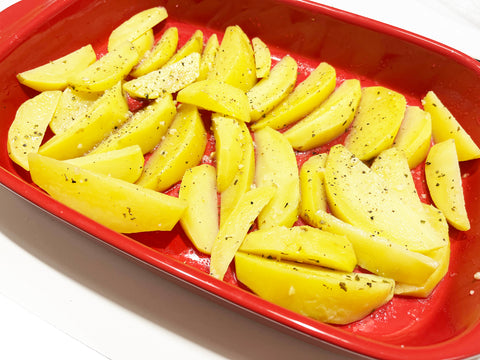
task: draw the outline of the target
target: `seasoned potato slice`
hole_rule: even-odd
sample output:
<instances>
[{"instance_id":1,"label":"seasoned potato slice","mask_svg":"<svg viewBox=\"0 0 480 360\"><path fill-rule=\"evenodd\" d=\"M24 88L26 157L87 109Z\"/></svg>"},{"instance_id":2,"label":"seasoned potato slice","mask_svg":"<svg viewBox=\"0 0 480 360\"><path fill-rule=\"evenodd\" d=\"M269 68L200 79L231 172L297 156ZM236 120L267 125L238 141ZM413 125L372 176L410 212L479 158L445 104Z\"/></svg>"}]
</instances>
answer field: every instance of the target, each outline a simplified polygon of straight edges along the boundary
<instances>
[{"instance_id":1,"label":"seasoned potato slice","mask_svg":"<svg viewBox=\"0 0 480 360\"><path fill-rule=\"evenodd\" d=\"M246 93L249 100L251 110L250 114L252 121L256 121L269 112L289 94L293 89L295 85L297 77L297 64L295 60L288 55L287 55L274 66L269 75L256 84Z\"/></svg>"},{"instance_id":2,"label":"seasoned potato slice","mask_svg":"<svg viewBox=\"0 0 480 360\"><path fill-rule=\"evenodd\" d=\"M257 78L264 78L268 76L270 72L271 66L271 54L269 49L267 45L258 37L254 37L251 41L253 46L254 54L256 69L256 74Z\"/></svg>"},{"instance_id":3,"label":"seasoned potato slice","mask_svg":"<svg viewBox=\"0 0 480 360\"><path fill-rule=\"evenodd\" d=\"M216 278L222 280L231 262L253 223L260 212L272 198L276 191L274 187L268 186L255 188L242 195L240 199L226 220L221 226L213 245L211 253L210 274Z\"/></svg>"},{"instance_id":4,"label":"seasoned potato slice","mask_svg":"<svg viewBox=\"0 0 480 360\"><path fill-rule=\"evenodd\" d=\"M410 169L412 169L424 161L430 148L432 136L432 123L430 114L416 106L408 106L406 109L404 118L396 137L393 146L403 151L407 157Z\"/></svg>"},{"instance_id":5,"label":"seasoned potato slice","mask_svg":"<svg viewBox=\"0 0 480 360\"><path fill-rule=\"evenodd\" d=\"M259 228L265 228L277 226L291 226L297 221L300 202L300 189L298 169L295 155L292 147L283 135L279 132L268 127L266 127L254 133L254 139L256 146L256 161L255 184L258 186L275 186L277 190L276 194L272 200L262 211L259 216L258 223Z\"/></svg>"},{"instance_id":6,"label":"seasoned potato slice","mask_svg":"<svg viewBox=\"0 0 480 360\"><path fill-rule=\"evenodd\" d=\"M254 231L248 234L239 249L241 251L279 260L286 260L326 267L332 269L349 272L353 271L356 265L356 257L352 245L345 236L339 235L324 231L308 226L295 226L290 228L284 227L276 227Z\"/></svg>"},{"instance_id":7,"label":"seasoned potato slice","mask_svg":"<svg viewBox=\"0 0 480 360\"><path fill-rule=\"evenodd\" d=\"M91 45L87 45L65 56L33 69L22 72L17 75L17 78L20 83L38 91L57 90L62 90L67 87L68 79L75 74L81 72L97 60L95 51Z\"/></svg>"},{"instance_id":8,"label":"seasoned potato slice","mask_svg":"<svg viewBox=\"0 0 480 360\"><path fill-rule=\"evenodd\" d=\"M200 74L197 80L204 80L208 77L208 73L210 72L214 65L216 57L219 47L219 43L218 38L216 34L212 34L208 39L202 53L200 65Z\"/></svg>"},{"instance_id":9,"label":"seasoned potato slice","mask_svg":"<svg viewBox=\"0 0 480 360\"><path fill-rule=\"evenodd\" d=\"M362 161L371 159L392 145L399 129L406 109L406 102L405 97L401 94L384 87L378 86L373 86L362 89L362 95L357 113L353 122L352 128L345 141L346 148Z\"/></svg>"},{"instance_id":10,"label":"seasoned potato slice","mask_svg":"<svg viewBox=\"0 0 480 360\"><path fill-rule=\"evenodd\" d=\"M142 172L144 163L144 158L141 149L138 145L134 145L117 150L114 150L98 154L88 155L72 159L66 160L65 161L71 164L93 172L102 174L128 182L133 183L138 179Z\"/></svg>"},{"instance_id":11,"label":"seasoned potato slice","mask_svg":"<svg viewBox=\"0 0 480 360\"><path fill-rule=\"evenodd\" d=\"M184 103L191 104L210 111L215 112L235 118L242 121L250 122L250 109L248 99L245 93L240 89L223 82L208 79L192 83L180 91L177 95L177 101Z\"/></svg>"},{"instance_id":12,"label":"seasoned potato slice","mask_svg":"<svg viewBox=\"0 0 480 360\"><path fill-rule=\"evenodd\" d=\"M236 274L240 282L244 284L260 297L298 313L326 323L345 324L361 319L392 299L395 285L393 280L369 274L338 272L311 265L292 263L267 259L254 255L239 252L235 257Z\"/></svg>"},{"instance_id":13,"label":"seasoned potato slice","mask_svg":"<svg viewBox=\"0 0 480 360\"><path fill-rule=\"evenodd\" d=\"M345 80L319 107L318 107L303 119L298 122L285 132L285 135L295 150L305 151L325 144L336 138L345 132L351 124L358 106L361 96L361 91L360 82L355 79Z\"/></svg>"},{"instance_id":14,"label":"seasoned potato slice","mask_svg":"<svg viewBox=\"0 0 480 360\"><path fill-rule=\"evenodd\" d=\"M149 29L148 31L143 34L137 39L133 41L132 40L132 44L135 48L138 54L138 58L141 59L145 54L145 53L151 49L155 41L155 39L154 34L152 29Z\"/></svg>"},{"instance_id":15,"label":"seasoned potato slice","mask_svg":"<svg viewBox=\"0 0 480 360\"><path fill-rule=\"evenodd\" d=\"M266 126L269 126L275 129L280 129L301 119L322 103L332 92L335 88L336 82L336 73L335 68L324 62L318 65L317 68L312 71L307 78L303 81L278 105L274 109L251 126L252 130L256 131Z\"/></svg>"},{"instance_id":16,"label":"seasoned potato slice","mask_svg":"<svg viewBox=\"0 0 480 360\"><path fill-rule=\"evenodd\" d=\"M470 223L466 209L460 169L455 146L455 140L449 139L437 144L430 149L425 166L425 174L429 191L433 201L438 208L443 212L448 222L458 230L465 231L470 229Z\"/></svg>"},{"instance_id":17,"label":"seasoned potato slice","mask_svg":"<svg viewBox=\"0 0 480 360\"><path fill-rule=\"evenodd\" d=\"M300 217L307 222L311 215L320 209L326 212L327 208L327 200L326 196L324 172L327 157L326 153L311 156L301 167L299 176L300 182L300 192L301 196L300 209Z\"/></svg>"},{"instance_id":18,"label":"seasoned potato slice","mask_svg":"<svg viewBox=\"0 0 480 360\"><path fill-rule=\"evenodd\" d=\"M159 191L164 191L176 183L181 180L186 170L194 166L198 165L205 151L207 136L204 125L197 108L194 106L183 104L178 110L174 120L167 132L165 137L149 158L145 165L143 173L137 183L141 186Z\"/></svg>"},{"instance_id":19,"label":"seasoned potato slice","mask_svg":"<svg viewBox=\"0 0 480 360\"><path fill-rule=\"evenodd\" d=\"M180 220L181 225L185 232L196 248L203 253L210 254L211 250L219 229L218 214L218 204L216 182L216 172L213 166L206 164L202 164L186 170L182 180L179 192L179 198L185 200L187 204L186 210Z\"/></svg>"},{"instance_id":20,"label":"seasoned potato slice","mask_svg":"<svg viewBox=\"0 0 480 360\"><path fill-rule=\"evenodd\" d=\"M143 154L151 152L159 143L174 119L176 112L176 108L171 94L168 93L163 96L158 98L146 107L133 114L124 124L114 131L97 145L89 154L99 153L123 148L128 146L137 145L141 147Z\"/></svg>"},{"instance_id":21,"label":"seasoned potato slice","mask_svg":"<svg viewBox=\"0 0 480 360\"><path fill-rule=\"evenodd\" d=\"M56 109L62 92L57 90L53 90L43 92L28 100L21 104L16 113L15 118L8 131L7 146L8 153L11 159L26 170L29 170L28 163L28 154L38 152L46 131Z\"/></svg>"},{"instance_id":22,"label":"seasoned potato slice","mask_svg":"<svg viewBox=\"0 0 480 360\"><path fill-rule=\"evenodd\" d=\"M39 154L29 154L30 171L33 182L50 194L53 198L109 228L122 233L127 233L151 231L170 231L179 220L186 207L184 200L157 192L108 176L96 173L65 162L46 157Z\"/></svg>"},{"instance_id":23,"label":"seasoned potato slice","mask_svg":"<svg viewBox=\"0 0 480 360\"><path fill-rule=\"evenodd\" d=\"M449 139L454 139L457 154L459 161L465 161L473 159L480 158L480 149L467 132L466 132L446 106L442 103L438 97L433 91L429 91L422 101L425 110L431 114L432 122L432 131L434 142L439 143Z\"/></svg>"},{"instance_id":24,"label":"seasoned potato slice","mask_svg":"<svg viewBox=\"0 0 480 360\"><path fill-rule=\"evenodd\" d=\"M196 80L199 75L200 53L192 53L184 58L180 61L164 66L157 70L151 72L132 80L126 82L123 86L124 90L133 97L149 99L155 99L167 93L174 93L182 89Z\"/></svg>"},{"instance_id":25,"label":"seasoned potato slice","mask_svg":"<svg viewBox=\"0 0 480 360\"><path fill-rule=\"evenodd\" d=\"M202 54L203 46L203 32L199 30L196 30L189 40L179 49L174 54L167 62L166 65L176 63L180 61L186 57L194 53Z\"/></svg>"}]
</instances>

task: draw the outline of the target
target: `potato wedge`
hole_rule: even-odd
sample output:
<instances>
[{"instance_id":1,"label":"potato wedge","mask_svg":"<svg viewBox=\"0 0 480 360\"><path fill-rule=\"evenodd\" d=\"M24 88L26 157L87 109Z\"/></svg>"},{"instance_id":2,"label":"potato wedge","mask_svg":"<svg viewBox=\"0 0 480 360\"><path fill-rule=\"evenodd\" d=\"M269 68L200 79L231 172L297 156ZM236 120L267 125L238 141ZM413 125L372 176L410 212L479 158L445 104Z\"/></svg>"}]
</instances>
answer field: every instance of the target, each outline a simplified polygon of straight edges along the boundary
<instances>
[{"instance_id":1,"label":"potato wedge","mask_svg":"<svg viewBox=\"0 0 480 360\"><path fill-rule=\"evenodd\" d=\"M312 71L307 78L303 81L279 104L270 112L252 125L251 130L256 131L267 126L271 127L275 129L280 129L299 120L308 114L319 105L332 93L335 88L336 82L336 73L335 68L324 62L318 65L317 68Z\"/></svg>"},{"instance_id":2,"label":"potato wedge","mask_svg":"<svg viewBox=\"0 0 480 360\"><path fill-rule=\"evenodd\" d=\"M68 80L69 85L79 91L94 92L99 92L107 90L123 79L131 70L135 66L139 59L139 54L131 42L125 41L117 46L110 52L105 55L85 69L80 72L73 74Z\"/></svg>"},{"instance_id":3,"label":"potato wedge","mask_svg":"<svg viewBox=\"0 0 480 360\"><path fill-rule=\"evenodd\" d=\"M167 93L174 93L182 89L196 80L199 75L200 57L200 53L192 53L178 62L163 66L159 70L153 71L137 78L124 83L123 89L133 97L149 99L155 99Z\"/></svg>"},{"instance_id":4,"label":"potato wedge","mask_svg":"<svg viewBox=\"0 0 480 360\"><path fill-rule=\"evenodd\" d=\"M347 324L363 318L392 299L395 284L393 280L369 274L339 272L315 266L272 260L240 252L235 257L236 274L240 282L245 285L262 298L293 311L323 322L337 324Z\"/></svg>"},{"instance_id":5,"label":"potato wedge","mask_svg":"<svg viewBox=\"0 0 480 360\"><path fill-rule=\"evenodd\" d=\"M87 45L69 54L33 69L22 72L17 75L18 81L22 84L38 91L57 90L64 90L67 86L69 78L74 74L81 72L92 64L97 60L95 51L91 45Z\"/></svg>"},{"instance_id":6,"label":"potato wedge","mask_svg":"<svg viewBox=\"0 0 480 360\"><path fill-rule=\"evenodd\" d=\"M226 220L221 226L213 245L211 253L210 275L218 279L223 280L225 274L238 249L243 241L253 223L262 209L267 205L276 192L275 188L268 186L263 187L258 187L243 194L239 201Z\"/></svg>"},{"instance_id":7,"label":"potato wedge","mask_svg":"<svg viewBox=\"0 0 480 360\"><path fill-rule=\"evenodd\" d=\"M38 152L46 131L56 109L62 94L60 90L53 90L43 92L30 99L21 104L17 111L13 122L9 128L7 138L7 149L10 159L23 168L28 171L28 154L34 152Z\"/></svg>"},{"instance_id":8,"label":"potato wedge","mask_svg":"<svg viewBox=\"0 0 480 360\"><path fill-rule=\"evenodd\" d=\"M133 41L132 42L132 43L136 50L138 54L138 58L140 59L144 56L147 51L151 50L155 41L155 39L154 34L152 29L149 29L148 31L144 33L137 39Z\"/></svg>"},{"instance_id":9,"label":"potato wedge","mask_svg":"<svg viewBox=\"0 0 480 360\"><path fill-rule=\"evenodd\" d=\"M466 231L470 229L470 223L466 209L460 169L454 139L449 139L437 144L430 149L425 166L425 175L429 191L433 201L439 210L441 210L450 224L457 229L462 231Z\"/></svg>"},{"instance_id":10,"label":"potato wedge","mask_svg":"<svg viewBox=\"0 0 480 360\"><path fill-rule=\"evenodd\" d=\"M295 124L284 133L286 137L295 150L304 151L326 144L344 133L348 128L353 120L355 114L361 97L361 91L360 82L355 79L346 80L317 108L304 118Z\"/></svg>"},{"instance_id":11,"label":"potato wedge","mask_svg":"<svg viewBox=\"0 0 480 360\"><path fill-rule=\"evenodd\" d=\"M179 49L175 52L173 56L167 61L166 65L168 65L179 62L181 60L194 53L201 54L203 49L203 32L199 30L196 30L189 40Z\"/></svg>"},{"instance_id":12,"label":"potato wedge","mask_svg":"<svg viewBox=\"0 0 480 360\"><path fill-rule=\"evenodd\" d=\"M102 174L128 182L133 183L138 179L142 172L144 163L144 158L141 149L138 145L134 145L120 149L97 154L88 155L72 159L64 160L68 163L96 173Z\"/></svg>"},{"instance_id":13,"label":"potato wedge","mask_svg":"<svg viewBox=\"0 0 480 360\"><path fill-rule=\"evenodd\" d=\"M108 90L67 130L54 136L41 146L39 151L42 155L47 156L61 160L69 159L81 156L85 154L116 128L126 121L128 114L128 106L125 98L121 90L121 85L119 81L115 86Z\"/></svg>"},{"instance_id":14,"label":"potato wedge","mask_svg":"<svg viewBox=\"0 0 480 360\"><path fill-rule=\"evenodd\" d=\"M174 118L176 113L176 108L171 94L168 93L163 96L154 100L150 105L136 112L121 126L104 139L93 149L88 153L93 154L120 149L128 146L137 145L141 147L143 155L151 152L160 142L162 138L166 133Z\"/></svg>"},{"instance_id":15,"label":"potato wedge","mask_svg":"<svg viewBox=\"0 0 480 360\"><path fill-rule=\"evenodd\" d=\"M197 80L199 81L207 79L209 73L213 67L215 62L216 57L219 47L219 43L218 38L216 34L212 34L208 39L206 44L203 50L200 63L200 74Z\"/></svg>"},{"instance_id":16,"label":"potato wedge","mask_svg":"<svg viewBox=\"0 0 480 360\"><path fill-rule=\"evenodd\" d=\"M260 187L265 186L273 186L277 188L277 192L272 200L261 212L258 219L258 224L259 228L267 228L277 226L291 226L297 221L300 203L300 187L298 169L295 155L291 146L284 136L279 132L268 127L266 127L254 133L254 139L256 146L256 161L255 184Z\"/></svg>"},{"instance_id":17,"label":"potato wedge","mask_svg":"<svg viewBox=\"0 0 480 360\"><path fill-rule=\"evenodd\" d=\"M454 139L457 154L459 161L465 161L480 158L480 149L470 136L458 122L454 116L433 91L429 91L422 101L424 110L431 114L432 122L432 131L434 142L439 143L449 139Z\"/></svg>"},{"instance_id":18,"label":"potato wedge","mask_svg":"<svg viewBox=\"0 0 480 360\"><path fill-rule=\"evenodd\" d=\"M392 145L394 141L403 119L406 107L406 98L401 94L381 86L373 86L362 89L362 94L358 110L352 125L350 132L345 140L345 147L362 161L369 160L376 156L382 151L386 149Z\"/></svg>"},{"instance_id":19,"label":"potato wedge","mask_svg":"<svg viewBox=\"0 0 480 360\"><path fill-rule=\"evenodd\" d=\"M270 75L261 80L256 84L246 93L249 101L251 110L250 115L252 121L256 121L269 112L289 94L295 86L297 75L297 64L295 60L287 54L273 68L270 73Z\"/></svg>"},{"instance_id":20,"label":"potato wedge","mask_svg":"<svg viewBox=\"0 0 480 360\"><path fill-rule=\"evenodd\" d=\"M327 200L326 196L324 172L327 156L327 152L310 157L301 167L299 176L300 182L300 192L301 196L299 216L307 222L311 215L320 209L326 212L327 208Z\"/></svg>"},{"instance_id":21,"label":"potato wedge","mask_svg":"<svg viewBox=\"0 0 480 360\"><path fill-rule=\"evenodd\" d=\"M130 74L132 77L139 77L145 75L150 72L157 70L167 63L167 62L173 55L176 52L178 44L178 29L175 27L171 27L166 29L159 41L155 44L153 48L146 52L137 65L133 69Z\"/></svg>"},{"instance_id":22,"label":"potato wedge","mask_svg":"<svg viewBox=\"0 0 480 360\"><path fill-rule=\"evenodd\" d=\"M348 272L353 271L357 263L355 253L351 244L345 236L339 235L324 231L318 229L310 226L295 226L290 228L284 227L276 227L254 231L248 234L239 249L239 251L274 259L292 261L326 267L331 269Z\"/></svg>"},{"instance_id":23,"label":"potato wedge","mask_svg":"<svg viewBox=\"0 0 480 360\"><path fill-rule=\"evenodd\" d=\"M256 69L256 74L257 78L264 78L268 76L270 72L271 68L271 54L269 49L267 45L258 37L254 37L251 41L253 46L255 63Z\"/></svg>"},{"instance_id":24,"label":"potato wedge","mask_svg":"<svg viewBox=\"0 0 480 360\"><path fill-rule=\"evenodd\" d=\"M206 164L202 164L186 170L182 180L179 192L179 198L185 200L187 204L186 210L180 219L180 223L183 229L197 250L203 253L210 254L219 229L218 214L218 204L216 182L216 172L213 166Z\"/></svg>"},{"instance_id":25,"label":"potato wedge","mask_svg":"<svg viewBox=\"0 0 480 360\"><path fill-rule=\"evenodd\" d=\"M145 165L143 173L137 182L138 185L159 191L164 191L182 179L186 170L199 164L204 153L207 141L207 135L204 125L197 108L191 105L183 104L178 109L177 113L165 137L149 158Z\"/></svg>"},{"instance_id":26,"label":"potato wedge","mask_svg":"<svg viewBox=\"0 0 480 360\"><path fill-rule=\"evenodd\" d=\"M246 122L250 122L250 110L248 98L244 92L240 89L223 82L208 79L192 83L177 93L177 101L183 103L191 104L203 109L222 114Z\"/></svg>"},{"instance_id":27,"label":"potato wedge","mask_svg":"<svg viewBox=\"0 0 480 360\"><path fill-rule=\"evenodd\" d=\"M186 207L185 201L172 196L146 189L131 183L87 170L74 165L37 154L29 154L30 171L33 182L43 189L55 199L97 222L115 231L123 233L129 233L149 231L170 231L179 220Z\"/></svg>"},{"instance_id":28,"label":"potato wedge","mask_svg":"<svg viewBox=\"0 0 480 360\"><path fill-rule=\"evenodd\" d=\"M412 169L424 161L430 148L432 137L432 123L430 114L416 106L407 106L404 118L392 146L398 148L404 152L407 157L410 169Z\"/></svg>"}]
</instances>

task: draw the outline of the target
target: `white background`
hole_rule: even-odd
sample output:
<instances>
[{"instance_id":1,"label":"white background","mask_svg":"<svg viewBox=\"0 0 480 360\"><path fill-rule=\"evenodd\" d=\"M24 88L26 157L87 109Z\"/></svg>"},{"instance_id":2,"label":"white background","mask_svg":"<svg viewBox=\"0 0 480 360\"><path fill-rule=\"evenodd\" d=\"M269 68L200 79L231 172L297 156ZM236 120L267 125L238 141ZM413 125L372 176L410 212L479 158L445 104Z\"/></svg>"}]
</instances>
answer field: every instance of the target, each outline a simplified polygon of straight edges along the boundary
<instances>
[{"instance_id":1,"label":"white background","mask_svg":"<svg viewBox=\"0 0 480 360\"><path fill-rule=\"evenodd\" d=\"M158 359L162 358L231 359L343 359L343 357L291 337L239 315L176 285L90 238L74 230L0 187L0 359ZM379 0L365 1L353 0L323 1L323 3L389 23L437 40L480 59L480 1L463 1L433 0L425 1L405 0L398 2ZM0 0L0 11L16 1Z\"/></svg>"}]
</instances>

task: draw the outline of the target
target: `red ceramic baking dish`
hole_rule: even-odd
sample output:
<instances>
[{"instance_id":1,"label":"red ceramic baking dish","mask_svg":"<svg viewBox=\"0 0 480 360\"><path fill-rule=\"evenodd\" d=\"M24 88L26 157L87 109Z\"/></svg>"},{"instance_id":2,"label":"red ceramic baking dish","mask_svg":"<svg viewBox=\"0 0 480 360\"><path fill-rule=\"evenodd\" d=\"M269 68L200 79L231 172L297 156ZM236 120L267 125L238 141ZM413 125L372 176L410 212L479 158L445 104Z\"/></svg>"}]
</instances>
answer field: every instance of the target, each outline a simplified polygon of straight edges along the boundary
<instances>
[{"instance_id":1,"label":"red ceramic baking dish","mask_svg":"<svg viewBox=\"0 0 480 360\"><path fill-rule=\"evenodd\" d=\"M480 221L477 216L480 212L480 176L478 160L461 163L467 207L472 227L468 232L451 231L452 257L448 274L428 299L395 297L391 302L364 319L349 325L335 326L324 324L297 314L258 298L236 281L234 272L231 268L224 283L208 276L209 259L195 250L178 225L172 232L155 232L125 236L108 229L55 201L32 184L29 175L9 159L6 145L8 129L20 104L35 93L17 82L15 74L59 57L90 42L99 53L105 50L106 39L114 28L135 13L149 7L161 5L167 8L169 16L163 26L178 26L181 41L185 41L198 28L206 34L222 33L226 26L237 24L251 37L258 36L268 44L277 59L288 53L298 60L300 72L304 75L321 61L326 61L336 68L339 79L354 77L360 79L363 85L380 84L403 93L409 104L418 105L427 91L434 90L476 142L480 144L480 65L474 60L455 50L414 34L362 17L303 0L204 0L96 0L24 0L0 13L0 181L4 186L53 215L180 282L244 313L316 344L376 358L395 359L452 359L470 357L480 354L480 283L473 275L480 270Z\"/></svg>"}]
</instances>

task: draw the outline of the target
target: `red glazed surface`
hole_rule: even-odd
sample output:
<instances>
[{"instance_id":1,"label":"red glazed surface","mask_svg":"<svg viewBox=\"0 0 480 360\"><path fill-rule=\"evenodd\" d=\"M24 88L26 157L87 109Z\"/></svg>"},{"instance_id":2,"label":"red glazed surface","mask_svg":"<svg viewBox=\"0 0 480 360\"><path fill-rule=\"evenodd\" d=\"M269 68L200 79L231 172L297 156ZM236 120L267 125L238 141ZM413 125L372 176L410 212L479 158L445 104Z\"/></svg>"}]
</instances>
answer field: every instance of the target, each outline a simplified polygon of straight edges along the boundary
<instances>
[{"instance_id":1,"label":"red glazed surface","mask_svg":"<svg viewBox=\"0 0 480 360\"><path fill-rule=\"evenodd\" d=\"M6 145L7 131L19 105L36 92L20 85L14 77L17 73L59 57L88 43L92 44L99 54L104 53L107 36L120 23L135 13L151 6L165 5L170 17L157 30L160 34L165 26L178 26L181 44L198 28L207 36L214 32L221 36L226 26L237 24L251 37L258 36L268 44L277 59L288 53L298 61L302 78L322 60L336 67L339 81L354 77L362 80L362 85L380 84L404 93L410 105L418 105L428 90L434 90L476 142L480 144L480 67L475 60L437 43L401 30L351 14L305 1L254 0L158 1L148 0L64 1L25 0L0 13L0 109L0 182L29 201L106 243L217 299L311 341L331 345L373 357L395 359L411 358L426 359L462 358L480 354L480 343L476 340L480 335L480 283L472 277L480 269L479 214L478 161L462 163L467 207L473 229L465 233L451 230L452 258L449 272L429 299L413 299L397 297L367 318L346 326L330 326L301 316L257 298L237 283L231 268L224 283L207 276L209 258L196 251L178 226L171 232L156 232L124 236L101 226L53 200L33 185L28 174L10 161ZM421 166L414 171L420 193L426 192ZM298 154L300 162L306 155Z\"/></svg>"}]
</instances>

